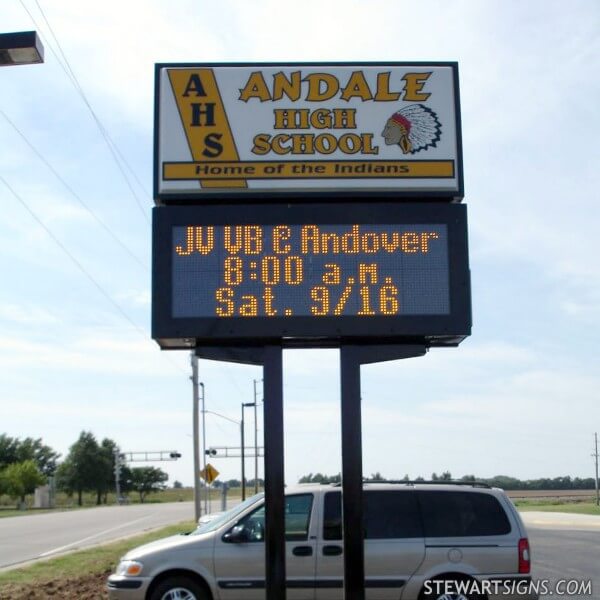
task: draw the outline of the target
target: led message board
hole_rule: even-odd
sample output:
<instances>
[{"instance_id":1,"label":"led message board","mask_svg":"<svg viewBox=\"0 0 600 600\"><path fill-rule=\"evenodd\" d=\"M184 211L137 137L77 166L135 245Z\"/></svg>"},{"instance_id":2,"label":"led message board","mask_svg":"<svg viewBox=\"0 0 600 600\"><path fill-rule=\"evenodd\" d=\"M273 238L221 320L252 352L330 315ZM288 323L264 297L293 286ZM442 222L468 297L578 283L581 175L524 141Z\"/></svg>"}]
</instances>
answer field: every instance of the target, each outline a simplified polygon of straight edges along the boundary
<instances>
[{"instance_id":1,"label":"led message board","mask_svg":"<svg viewBox=\"0 0 600 600\"><path fill-rule=\"evenodd\" d=\"M158 207L154 209L153 289L153 336L163 348L183 348L201 344L234 343L240 345L276 340L290 346L336 345L343 340L397 340L426 342L430 345L455 345L470 333L470 296L465 206L449 204L405 205L374 204L350 207L319 205L264 206L209 207Z\"/></svg>"},{"instance_id":2,"label":"led message board","mask_svg":"<svg viewBox=\"0 0 600 600\"><path fill-rule=\"evenodd\" d=\"M463 196L458 70L457 63L285 64L156 64L154 194L159 203L185 204L196 200L226 202L260 197L267 200L283 196L304 201L320 196L332 200L335 195L392 195L396 198L460 200Z\"/></svg>"}]
</instances>

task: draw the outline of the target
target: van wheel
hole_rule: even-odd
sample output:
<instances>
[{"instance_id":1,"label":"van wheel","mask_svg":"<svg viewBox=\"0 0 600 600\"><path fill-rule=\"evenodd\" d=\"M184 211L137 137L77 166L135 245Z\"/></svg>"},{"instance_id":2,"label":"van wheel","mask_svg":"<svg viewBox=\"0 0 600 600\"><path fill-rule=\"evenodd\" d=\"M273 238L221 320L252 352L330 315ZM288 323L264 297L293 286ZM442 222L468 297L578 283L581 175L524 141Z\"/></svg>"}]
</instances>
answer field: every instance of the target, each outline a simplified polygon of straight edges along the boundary
<instances>
[{"instance_id":1,"label":"van wheel","mask_svg":"<svg viewBox=\"0 0 600 600\"><path fill-rule=\"evenodd\" d=\"M203 588L191 578L183 576L177 576L168 578L161 582L153 591L150 600L209 600Z\"/></svg>"}]
</instances>

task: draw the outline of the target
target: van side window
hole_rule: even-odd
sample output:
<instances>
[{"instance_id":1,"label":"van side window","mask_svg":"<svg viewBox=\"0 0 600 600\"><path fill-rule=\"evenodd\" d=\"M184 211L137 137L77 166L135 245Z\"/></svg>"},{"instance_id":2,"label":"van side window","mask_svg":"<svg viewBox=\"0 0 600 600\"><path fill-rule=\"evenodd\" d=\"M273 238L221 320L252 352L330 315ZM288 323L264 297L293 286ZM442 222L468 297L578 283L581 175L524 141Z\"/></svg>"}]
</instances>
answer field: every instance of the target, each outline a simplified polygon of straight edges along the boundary
<instances>
[{"instance_id":1,"label":"van side window","mask_svg":"<svg viewBox=\"0 0 600 600\"><path fill-rule=\"evenodd\" d=\"M300 541L308 539L311 512L313 501L313 494L304 494L300 495L285 496L285 539L288 541Z\"/></svg>"},{"instance_id":2,"label":"van side window","mask_svg":"<svg viewBox=\"0 0 600 600\"><path fill-rule=\"evenodd\" d=\"M421 518L416 495L411 491L400 491L386 492L373 490L364 493L364 516L365 538L370 539L414 538L423 537Z\"/></svg>"},{"instance_id":3,"label":"van side window","mask_svg":"<svg viewBox=\"0 0 600 600\"><path fill-rule=\"evenodd\" d=\"M488 494L472 492L432 491L418 493L423 517L425 537L449 537L502 535L510 533L511 527L506 515L496 498Z\"/></svg>"},{"instance_id":4,"label":"van side window","mask_svg":"<svg viewBox=\"0 0 600 600\"><path fill-rule=\"evenodd\" d=\"M390 539L422 537L423 533L417 500L415 494L410 491L379 491L373 490L364 492L363 499L363 528L366 539ZM338 491L325 493L324 508L323 539L328 540L342 540L341 495Z\"/></svg>"},{"instance_id":5,"label":"van side window","mask_svg":"<svg viewBox=\"0 0 600 600\"><path fill-rule=\"evenodd\" d=\"M324 501L323 540L342 540L342 535L341 499L341 492L326 492Z\"/></svg>"},{"instance_id":6,"label":"van side window","mask_svg":"<svg viewBox=\"0 0 600 600\"><path fill-rule=\"evenodd\" d=\"M300 541L308 539L308 535L313 499L313 494L303 494L299 495L285 496L285 537L286 541ZM242 519L237 525L243 525L247 532L249 542L260 542L264 541L265 522L265 507L263 505Z\"/></svg>"}]
</instances>

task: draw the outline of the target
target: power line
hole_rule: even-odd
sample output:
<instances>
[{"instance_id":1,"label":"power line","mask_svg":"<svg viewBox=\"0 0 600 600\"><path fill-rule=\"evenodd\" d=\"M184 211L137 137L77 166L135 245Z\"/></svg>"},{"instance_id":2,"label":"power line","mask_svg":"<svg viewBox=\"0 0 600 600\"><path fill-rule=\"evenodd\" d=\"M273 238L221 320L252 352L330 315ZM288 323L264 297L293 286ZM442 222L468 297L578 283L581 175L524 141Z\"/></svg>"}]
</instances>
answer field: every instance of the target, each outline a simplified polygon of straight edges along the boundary
<instances>
[{"instance_id":1,"label":"power line","mask_svg":"<svg viewBox=\"0 0 600 600\"><path fill-rule=\"evenodd\" d=\"M122 165L125 164L143 190L143 187L141 183L111 137L93 108L87 97L64 52L60 43L42 9L38 0L34 0L57 46L62 57L62 60L47 39L41 34L41 28L29 10L24 3L24 0L19 0L22 6L29 16L38 30L46 45L50 50L74 87L80 97L88 109L102 136L121 174L146 222L150 224L149 218Z\"/></svg>"},{"instance_id":2,"label":"power line","mask_svg":"<svg viewBox=\"0 0 600 600\"><path fill-rule=\"evenodd\" d=\"M0 174L0 180L31 216L46 232L59 247L64 252L80 271L122 316L139 332L146 337L146 332L136 324L102 286L87 270L82 264L68 249L31 208L25 201Z\"/></svg>"},{"instance_id":3,"label":"power line","mask_svg":"<svg viewBox=\"0 0 600 600\"><path fill-rule=\"evenodd\" d=\"M14 189L1 174L0 180L17 200L26 210L31 216L44 230L56 244L69 258L74 263L77 268L93 285L101 294L126 321L139 333L143 336L144 340L148 340L149 336L148 332L134 322L125 311L110 295L102 286L76 258L19 194ZM184 370L166 355L167 360L181 373L188 374Z\"/></svg>"},{"instance_id":4,"label":"power line","mask_svg":"<svg viewBox=\"0 0 600 600\"><path fill-rule=\"evenodd\" d=\"M63 185L69 192L92 217L112 238L132 259L146 271L148 270L148 265L143 262L114 232L83 200L49 162L43 155L27 138L11 119L0 108L0 113L4 118L12 127L32 151L46 166Z\"/></svg>"}]
</instances>

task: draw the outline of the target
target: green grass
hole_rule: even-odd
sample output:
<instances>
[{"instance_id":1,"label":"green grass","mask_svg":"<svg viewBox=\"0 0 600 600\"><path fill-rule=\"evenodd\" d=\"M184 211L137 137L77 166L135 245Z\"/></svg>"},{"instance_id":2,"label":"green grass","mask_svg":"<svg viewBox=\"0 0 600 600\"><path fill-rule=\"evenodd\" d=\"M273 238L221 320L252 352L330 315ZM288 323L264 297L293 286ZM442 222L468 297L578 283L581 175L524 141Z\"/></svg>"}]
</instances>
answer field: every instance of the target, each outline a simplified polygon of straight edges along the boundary
<instances>
[{"instance_id":1,"label":"green grass","mask_svg":"<svg viewBox=\"0 0 600 600\"><path fill-rule=\"evenodd\" d=\"M0 518L7 517L21 516L26 515L47 513L50 512L54 512L60 509L33 509L21 510L5 508L0 507Z\"/></svg>"},{"instance_id":2,"label":"green grass","mask_svg":"<svg viewBox=\"0 0 600 600\"><path fill-rule=\"evenodd\" d=\"M155 531L124 540L69 554L44 561L40 561L26 567L0 572L0 592L3 585L24 583L31 584L57 579L69 579L91 574L101 574L114 569L121 556L134 547L165 537L192 530L194 526L194 521L188 521L169 526Z\"/></svg>"},{"instance_id":3,"label":"green grass","mask_svg":"<svg viewBox=\"0 0 600 600\"><path fill-rule=\"evenodd\" d=\"M569 502L556 500L552 501L544 500L517 500L513 502L519 511L531 511L554 512L595 515L600 516L600 507L594 503L588 502Z\"/></svg>"},{"instance_id":4,"label":"green grass","mask_svg":"<svg viewBox=\"0 0 600 600\"><path fill-rule=\"evenodd\" d=\"M70 497L63 493L57 493L55 501L56 509L32 509L33 497L26 497L28 508L24 510L16 510L15 501L5 496L0 496L0 518L36 514L52 511L60 511L96 507L96 494L84 493L82 499L83 503L82 508L78 506L76 496ZM194 492L193 488L185 488L177 489L169 488L162 491L148 494L145 499L145 503L156 503L193 501ZM213 506L220 506L221 490L212 489L210 496ZM241 489L231 487L228 491L228 499L241 498ZM130 504L140 504L139 494L131 491L128 496ZM108 493L106 505L116 505L116 497L114 493Z\"/></svg>"}]
</instances>

